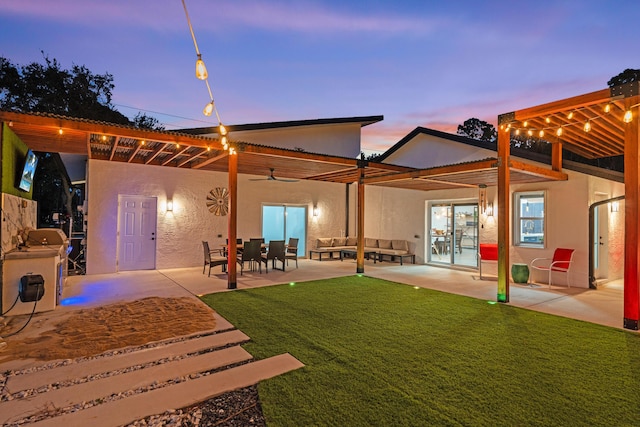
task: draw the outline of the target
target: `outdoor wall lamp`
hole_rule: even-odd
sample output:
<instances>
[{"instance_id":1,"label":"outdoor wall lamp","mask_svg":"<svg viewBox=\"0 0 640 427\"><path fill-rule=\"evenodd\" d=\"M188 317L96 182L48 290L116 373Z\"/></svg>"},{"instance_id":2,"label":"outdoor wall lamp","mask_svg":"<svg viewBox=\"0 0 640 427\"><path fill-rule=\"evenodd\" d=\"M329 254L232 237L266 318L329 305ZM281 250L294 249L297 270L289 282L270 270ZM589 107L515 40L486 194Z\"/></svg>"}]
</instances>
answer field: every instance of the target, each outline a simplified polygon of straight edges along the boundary
<instances>
[{"instance_id":1,"label":"outdoor wall lamp","mask_svg":"<svg viewBox=\"0 0 640 427\"><path fill-rule=\"evenodd\" d=\"M173 201L170 199L168 199L166 208L167 212L172 212L173 210Z\"/></svg>"},{"instance_id":2,"label":"outdoor wall lamp","mask_svg":"<svg viewBox=\"0 0 640 427\"><path fill-rule=\"evenodd\" d=\"M486 213L487 217L492 217L493 215L493 203L491 202L487 204Z\"/></svg>"},{"instance_id":3,"label":"outdoor wall lamp","mask_svg":"<svg viewBox=\"0 0 640 427\"><path fill-rule=\"evenodd\" d=\"M313 217L318 217L318 213L319 214L317 206L314 206L312 212Z\"/></svg>"},{"instance_id":4,"label":"outdoor wall lamp","mask_svg":"<svg viewBox=\"0 0 640 427\"><path fill-rule=\"evenodd\" d=\"M618 212L619 210L619 202L617 201L615 201L611 203L611 212Z\"/></svg>"}]
</instances>

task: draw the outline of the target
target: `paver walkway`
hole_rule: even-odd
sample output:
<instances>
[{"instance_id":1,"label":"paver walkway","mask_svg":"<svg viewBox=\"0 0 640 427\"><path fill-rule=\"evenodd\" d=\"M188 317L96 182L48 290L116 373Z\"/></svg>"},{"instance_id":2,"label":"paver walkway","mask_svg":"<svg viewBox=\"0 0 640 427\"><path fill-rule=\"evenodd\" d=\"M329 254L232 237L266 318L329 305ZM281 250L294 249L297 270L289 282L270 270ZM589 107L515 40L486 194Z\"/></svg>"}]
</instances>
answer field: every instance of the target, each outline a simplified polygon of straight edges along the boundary
<instances>
[{"instance_id":1,"label":"paver walkway","mask_svg":"<svg viewBox=\"0 0 640 427\"><path fill-rule=\"evenodd\" d=\"M182 338L162 341L150 348L141 347L129 352L78 360L69 364L43 369L17 371L8 376L5 386L14 399L0 403L0 425L25 424L39 426L88 425L94 427L123 425L153 415L195 404L227 392L252 385L260 381L305 366L288 353L253 362L252 356L239 346L250 338L238 330L209 331Z\"/></svg>"}]
</instances>

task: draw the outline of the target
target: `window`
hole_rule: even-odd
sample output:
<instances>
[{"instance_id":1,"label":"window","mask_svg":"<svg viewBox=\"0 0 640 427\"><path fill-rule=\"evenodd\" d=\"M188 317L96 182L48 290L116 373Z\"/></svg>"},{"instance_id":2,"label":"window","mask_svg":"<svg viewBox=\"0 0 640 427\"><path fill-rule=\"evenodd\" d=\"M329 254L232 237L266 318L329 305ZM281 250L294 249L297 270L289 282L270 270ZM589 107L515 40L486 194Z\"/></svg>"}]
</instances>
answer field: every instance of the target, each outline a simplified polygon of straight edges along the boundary
<instances>
[{"instance_id":1,"label":"window","mask_svg":"<svg viewBox=\"0 0 640 427\"><path fill-rule=\"evenodd\" d=\"M544 221L545 211L545 192L540 191L536 192L528 192L514 193L514 246L544 247L545 235L545 225Z\"/></svg>"}]
</instances>

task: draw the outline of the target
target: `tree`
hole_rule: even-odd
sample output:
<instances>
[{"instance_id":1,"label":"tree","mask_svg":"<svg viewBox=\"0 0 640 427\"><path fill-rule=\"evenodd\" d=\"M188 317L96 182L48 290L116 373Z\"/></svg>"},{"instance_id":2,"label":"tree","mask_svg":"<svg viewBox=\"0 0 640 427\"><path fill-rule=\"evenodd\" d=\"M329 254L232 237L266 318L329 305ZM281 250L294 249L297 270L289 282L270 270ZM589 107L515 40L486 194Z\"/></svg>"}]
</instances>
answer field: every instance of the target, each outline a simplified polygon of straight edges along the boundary
<instances>
[{"instance_id":1,"label":"tree","mask_svg":"<svg viewBox=\"0 0 640 427\"><path fill-rule=\"evenodd\" d=\"M49 113L129 125L131 121L112 106L113 77L110 73L100 74L94 74L84 66L73 65L71 70L63 70L56 59L52 60L43 53L45 64L40 64L35 62L22 66L15 65L6 58L0 58L0 109L21 112L36 112Z\"/></svg>"},{"instance_id":2,"label":"tree","mask_svg":"<svg viewBox=\"0 0 640 427\"><path fill-rule=\"evenodd\" d=\"M497 138L497 133L493 125L485 121L480 120L476 118L470 118L457 128L457 134L469 137L474 139L491 142L495 142Z\"/></svg>"},{"instance_id":3,"label":"tree","mask_svg":"<svg viewBox=\"0 0 640 427\"><path fill-rule=\"evenodd\" d=\"M73 65L70 70L62 69L58 61L47 56L43 52L44 64L35 63L19 66L0 56L0 109L19 112L34 112L49 113L133 126L146 129L165 130L157 119L138 112L133 121L119 112L112 105L113 76L109 73L101 74L94 74L85 66ZM49 226L62 225L62 221L56 222L53 218L54 212L65 220L71 217L83 200L73 195L78 194L78 188L73 188L63 163L57 153L38 153L39 159L34 182L34 200L38 201L38 226Z\"/></svg>"},{"instance_id":4,"label":"tree","mask_svg":"<svg viewBox=\"0 0 640 427\"><path fill-rule=\"evenodd\" d=\"M138 128L142 129L157 130L165 130L165 127L161 124L157 118L149 116L144 113L138 112L133 120L133 125Z\"/></svg>"},{"instance_id":5,"label":"tree","mask_svg":"<svg viewBox=\"0 0 640 427\"><path fill-rule=\"evenodd\" d=\"M633 82L640 80L640 69L625 69L624 71L617 75L611 78L607 83L609 87L613 87Z\"/></svg>"}]
</instances>

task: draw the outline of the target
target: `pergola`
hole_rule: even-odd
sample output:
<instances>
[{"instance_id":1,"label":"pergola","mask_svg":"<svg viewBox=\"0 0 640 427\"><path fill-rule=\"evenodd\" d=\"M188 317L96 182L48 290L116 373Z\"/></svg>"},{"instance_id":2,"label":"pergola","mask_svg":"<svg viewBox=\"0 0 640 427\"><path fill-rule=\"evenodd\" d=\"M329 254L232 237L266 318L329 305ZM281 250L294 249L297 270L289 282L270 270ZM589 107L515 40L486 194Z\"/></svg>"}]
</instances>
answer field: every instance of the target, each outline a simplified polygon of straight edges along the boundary
<instances>
[{"instance_id":1,"label":"pergola","mask_svg":"<svg viewBox=\"0 0 640 427\"><path fill-rule=\"evenodd\" d=\"M640 260L640 216L638 211L640 191L639 167L640 163L639 150L640 136L638 130L640 119L637 108L640 104L640 81L627 84L508 113L498 116L498 242L510 242L509 214L510 210L509 187L512 180L510 152L509 148L512 135L516 132L524 132L552 143L552 170L560 171L562 163L562 147L588 158L599 158L624 154L625 213L624 328L637 330L640 317L640 278L638 271ZM509 256L508 245L499 245L498 278L498 302L509 302Z\"/></svg>"},{"instance_id":2,"label":"pergola","mask_svg":"<svg viewBox=\"0 0 640 427\"><path fill-rule=\"evenodd\" d=\"M48 114L17 113L0 111L0 121L7 125L27 145L35 151L80 154L92 159L198 170L228 172L230 200L228 219L228 240L235 241L237 233L237 174L268 174L270 168L277 168L279 177L350 184L357 183L357 237L358 241L357 272L364 273L364 238L365 186L370 185L426 191L500 185L500 170L507 170L510 182L520 183L567 180L567 175L561 171L556 157L556 166L550 169L513 160L505 162L495 158L425 169L417 169L356 159L258 145L247 142L233 141L237 154L229 155L218 138L177 132L146 130L108 123ZM230 251L228 274L228 288L236 288L236 268L235 251ZM503 259L502 286L505 286L507 259ZM506 217L504 207L500 219ZM233 126L230 135L233 140Z\"/></svg>"}]
</instances>

